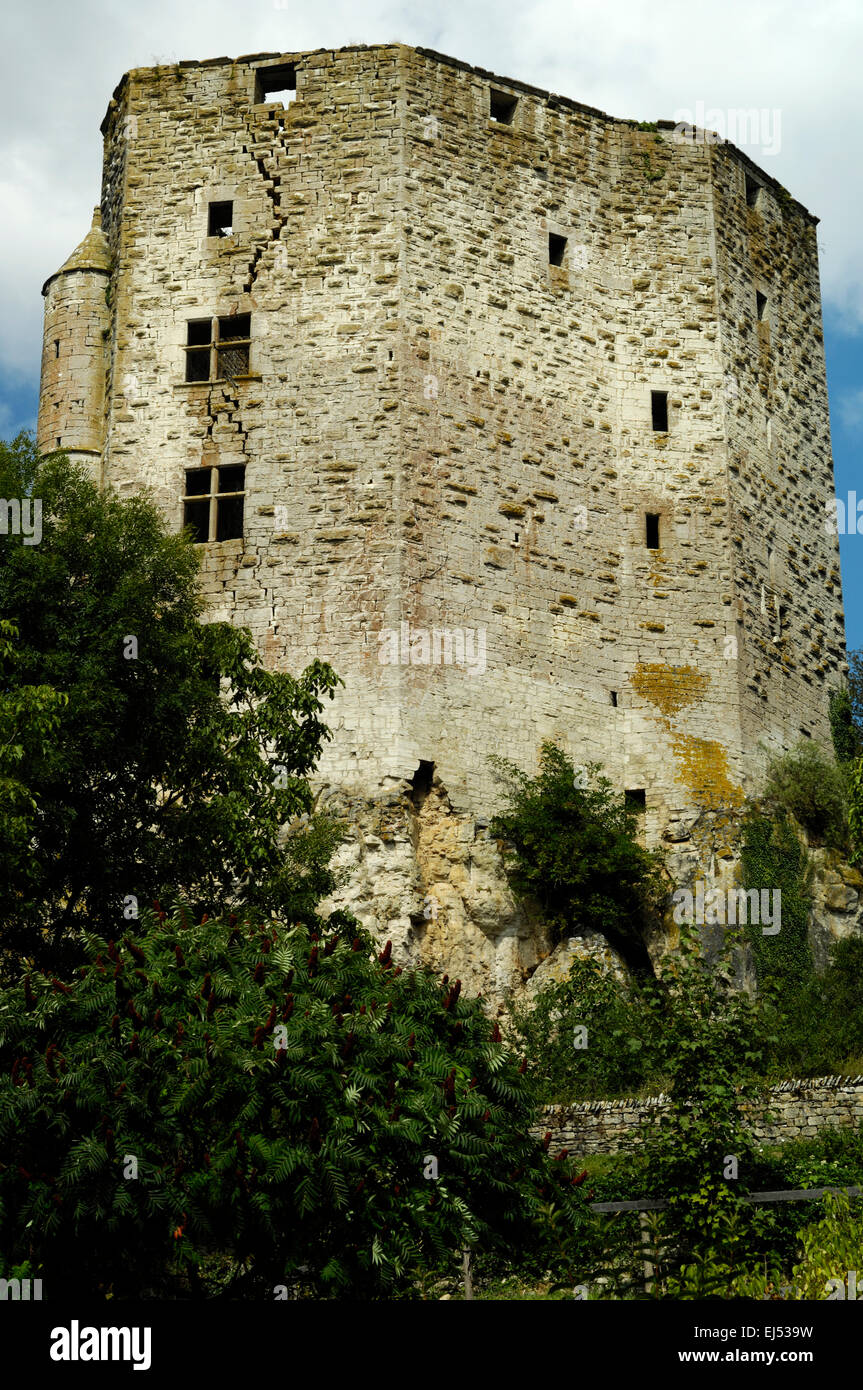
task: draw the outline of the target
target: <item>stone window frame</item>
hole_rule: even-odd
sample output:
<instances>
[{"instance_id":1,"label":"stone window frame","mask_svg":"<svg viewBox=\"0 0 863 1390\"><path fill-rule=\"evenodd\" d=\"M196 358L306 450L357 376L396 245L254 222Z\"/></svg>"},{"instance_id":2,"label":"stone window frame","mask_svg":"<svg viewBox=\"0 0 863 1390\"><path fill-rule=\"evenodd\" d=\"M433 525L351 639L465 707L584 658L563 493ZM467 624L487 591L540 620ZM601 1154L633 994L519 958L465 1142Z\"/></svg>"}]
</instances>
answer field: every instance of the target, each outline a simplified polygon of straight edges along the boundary
<instances>
[{"instance_id":1,"label":"stone window frame","mask_svg":"<svg viewBox=\"0 0 863 1390\"><path fill-rule=\"evenodd\" d=\"M184 383L192 385L211 385L226 382L247 380L252 378L251 361L252 334L250 313L235 315L215 315L208 318L186 320L187 340L192 326L210 323L209 341L187 342L183 346L185 357ZM230 343L232 349L246 349L246 370L229 377L220 375L221 353L230 350L224 345ZM227 338L223 336L223 324L229 324L232 319L249 319L249 336ZM191 354L203 359L204 352L209 352L209 376L195 378L189 376Z\"/></svg>"},{"instance_id":2,"label":"stone window frame","mask_svg":"<svg viewBox=\"0 0 863 1390\"><path fill-rule=\"evenodd\" d=\"M222 544L229 540L243 539L245 530L245 509L243 505L239 534L218 538L219 520L219 504L223 501L244 500L247 494L245 469L247 465L243 463L231 463L221 460L217 462L184 469L184 491L181 499L183 506L183 527L189 525L188 514L188 504L209 502L207 541L195 541L195 544ZM243 486L242 490L220 491L220 471L238 467L243 469ZM209 473L209 487L207 491L192 493L188 492L190 476L201 476Z\"/></svg>"}]
</instances>

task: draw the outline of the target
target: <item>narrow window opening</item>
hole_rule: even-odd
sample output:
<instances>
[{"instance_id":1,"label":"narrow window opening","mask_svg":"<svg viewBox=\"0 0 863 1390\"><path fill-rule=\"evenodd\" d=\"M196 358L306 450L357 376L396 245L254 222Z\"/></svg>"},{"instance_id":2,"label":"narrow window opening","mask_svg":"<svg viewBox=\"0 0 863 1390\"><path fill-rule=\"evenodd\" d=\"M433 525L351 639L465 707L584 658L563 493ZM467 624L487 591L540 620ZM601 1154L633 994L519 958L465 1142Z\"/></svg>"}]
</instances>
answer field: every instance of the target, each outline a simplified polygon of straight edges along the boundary
<instances>
[{"instance_id":1,"label":"narrow window opening","mask_svg":"<svg viewBox=\"0 0 863 1390\"><path fill-rule=\"evenodd\" d=\"M659 529L660 518L658 514L647 513L645 517L645 539L646 547L654 550L660 548Z\"/></svg>"},{"instance_id":2,"label":"narrow window opening","mask_svg":"<svg viewBox=\"0 0 863 1390\"><path fill-rule=\"evenodd\" d=\"M502 124L512 124L517 106L517 98L495 89L490 89L490 119Z\"/></svg>"},{"instance_id":3,"label":"narrow window opening","mask_svg":"<svg viewBox=\"0 0 863 1390\"><path fill-rule=\"evenodd\" d=\"M637 788L635 789L625 789L625 804L627 809L634 812L639 815L644 814L646 810L646 793L645 789Z\"/></svg>"},{"instance_id":4,"label":"narrow window opening","mask_svg":"<svg viewBox=\"0 0 863 1390\"><path fill-rule=\"evenodd\" d=\"M654 432L668 433L668 393L664 391L651 391L651 400L652 428Z\"/></svg>"},{"instance_id":5,"label":"narrow window opening","mask_svg":"<svg viewBox=\"0 0 863 1390\"><path fill-rule=\"evenodd\" d=\"M763 321L766 317L767 305L767 296L757 291L756 292L756 307L757 317L759 321Z\"/></svg>"},{"instance_id":6,"label":"narrow window opening","mask_svg":"<svg viewBox=\"0 0 863 1390\"><path fill-rule=\"evenodd\" d=\"M284 107L296 98L296 70L293 64L258 69L256 73L256 81L255 100L256 104L268 104L281 103Z\"/></svg>"},{"instance_id":7,"label":"narrow window opening","mask_svg":"<svg viewBox=\"0 0 863 1390\"><path fill-rule=\"evenodd\" d=\"M58 450L61 446L61 437L57 437L56 439L56 443Z\"/></svg>"},{"instance_id":8,"label":"narrow window opening","mask_svg":"<svg viewBox=\"0 0 863 1390\"><path fill-rule=\"evenodd\" d=\"M745 193L747 205L751 207L757 207L762 185L748 173L745 176Z\"/></svg>"},{"instance_id":9,"label":"narrow window opening","mask_svg":"<svg viewBox=\"0 0 863 1390\"><path fill-rule=\"evenodd\" d=\"M564 262L564 256L567 243L567 238L557 234L549 233L549 264L555 266L562 266Z\"/></svg>"},{"instance_id":10,"label":"narrow window opening","mask_svg":"<svg viewBox=\"0 0 863 1390\"><path fill-rule=\"evenodd\" d=\"M615 690L610 690L610 700L611 706L617 708L618 706L618 692Z\"/></svg>"},{"instance_id":11,"label":"narrow window opening","mask_svg":"<svg viewBox=\"0 0 863 1390\"><path fill-rule=\"evenodd\" d=\"M60 340L54 340L54 351L55 359L59 358L60 352Z\"/></svg>"},{"instance_id":12,"label":"narrow window opening","mask_svg":"<svg viewBox=\"0 0 863 1390\"><path fill-rule=\"evenodd\" d=\"M208 219L208 237L233 237L233 201L224 202L213 202L209 204Z\"/></svg>"}]
</instances>

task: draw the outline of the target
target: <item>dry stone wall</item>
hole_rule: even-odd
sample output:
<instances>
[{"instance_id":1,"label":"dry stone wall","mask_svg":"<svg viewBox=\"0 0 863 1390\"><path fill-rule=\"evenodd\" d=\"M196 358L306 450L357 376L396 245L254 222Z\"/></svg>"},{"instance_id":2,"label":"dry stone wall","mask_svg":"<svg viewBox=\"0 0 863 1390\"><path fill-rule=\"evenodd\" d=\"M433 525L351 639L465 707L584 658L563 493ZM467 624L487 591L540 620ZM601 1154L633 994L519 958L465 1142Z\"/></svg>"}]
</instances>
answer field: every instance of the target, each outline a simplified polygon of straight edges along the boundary
<instances>
[{"instance_id":1,"label":"dry stone wall","mask_svg":"<svg viewBox=\"0 0 863 1390\"><path fill-rule=\"evenodd\" d=\"M863 1075L852 1078L834 1077L784 1082L769 1088L762 1105L752 1110L749 1129L759 1143L776 1144L814 1137L820 1129L829 1127L858 1126L863 1122ZM536 1132L539 1136L551 1131L553 1148L566 1147L576 1154L616 1153L635 1140L640 1127L663 1113L668 1105L667 1097L639 1098L544 1106Z\"/></svg>"}]
</instances>

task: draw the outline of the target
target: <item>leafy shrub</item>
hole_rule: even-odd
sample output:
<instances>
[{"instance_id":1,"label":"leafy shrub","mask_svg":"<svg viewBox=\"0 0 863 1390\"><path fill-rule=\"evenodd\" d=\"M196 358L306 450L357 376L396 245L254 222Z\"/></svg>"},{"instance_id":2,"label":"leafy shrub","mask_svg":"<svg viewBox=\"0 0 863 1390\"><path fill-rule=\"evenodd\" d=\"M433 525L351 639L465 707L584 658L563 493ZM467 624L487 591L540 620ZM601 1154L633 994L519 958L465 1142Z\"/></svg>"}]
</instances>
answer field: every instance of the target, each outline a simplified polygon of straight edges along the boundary
<instances>
[{"instance_id":1,"label":"leafy shrub","mask_svg":"<svg viewBox=\"0 0 863 1390\"><path fill-rule=\"evenodd\" d=\"M85 935L86 963L67 980L26 970L0 994L0 1253L3 1263L36 1262L49 1290L74 1280L76 1292L124 1297L193 1295L273 1296L274 1287L298 1285L314 1296L410 1296L420 1276L465 1247L571 1255L590 1221L569 1163L528 1136L534 1116L533 1085L476 1000L462 998L459 983L400 970L354 922L337 914L318 925L215 920L191 926L182 908L148 913L121 942ZM558 1233L549 1246L549 1219Z\"/></svg>"},{"instance_id":2,"label":"leafy shrub","mask_svg":"<svg viewBox=\"0 0 863 1390\"><path fill-rule=\"evenodd\" d=\"M561 938L585 929L600 930L637 973L653 974L644 939L645 924L660 912L662 890L659 855L644 849L638 842L638 814L602 775L598 764L589 764L583 777L578 777L571 759L552 742L544 742L540 752L540 771L533 779L508 760L498 757L490 759L500 780L505 784L510 802L505 810L492 821L492 832L505 842L505 864L515 892L538 902L548 923Z\"/></svg>"},{"instance_id":3,"label":"leafy shrub","mask_svg":"<svg viewBox=\"0 0 863 1390\"><path fill-rule=\"evenodd\" d=\"M853 1207L846 1193L826 1193L820 1204L821 1216L799 1229L800 1259L791 1271L790 1278L785 1277L774 1260L767 1271L755 1270L741 1275L734 1281L733 1292L737 1297L760 1298L790 1298L796 1300L825 1300L837 1297L841 1285L842 1296L847 1296L847 1275L849 1271L859 1272L863 1250L863 1212L857 1199Z\"/></svg>"},{"instance_id":4,"label":"leafy shrub","mask_svg":"<svg viewBox=\"0 0 863 1390\"><path fill-rule=\"evenodd\" d=\"M576 959L566 980L541 990L532 1006L515 1006L512 1011L515 1028L531 1074L536 1076L539 1098L544 1103L587 1100L634 1093L656 1075L645 1008L637 987L602 971L596 961ZM586 1028L582 1046L575 1047L575 1028Z\"/></svg>"},{"instance_id":5,"label":"leafy shrub","mask_svg":"<svg viewBox=\"0 0 863 1390\"><path fill-rule=\"evenodd\" d=\"M842 688L831 692L829 699L829 717L833 747L837 762L842 763L848 762L859 756L862 752L860 731L855 723L853 702L849 688Z\"/></svg>"},{"instance_id":6,"label":"leafy shrub","mask_svg":"<svg viewBox=\"0 0 863 1390\"><path fill-rule=\"evenodd\" d=\"M845 851L849 843L847 790L841 768L816 745L807 740L803 740L790 752L769 761L764 797L769 806L790 812L814 842L824 843Z\"/></svg>"}]
</instances>

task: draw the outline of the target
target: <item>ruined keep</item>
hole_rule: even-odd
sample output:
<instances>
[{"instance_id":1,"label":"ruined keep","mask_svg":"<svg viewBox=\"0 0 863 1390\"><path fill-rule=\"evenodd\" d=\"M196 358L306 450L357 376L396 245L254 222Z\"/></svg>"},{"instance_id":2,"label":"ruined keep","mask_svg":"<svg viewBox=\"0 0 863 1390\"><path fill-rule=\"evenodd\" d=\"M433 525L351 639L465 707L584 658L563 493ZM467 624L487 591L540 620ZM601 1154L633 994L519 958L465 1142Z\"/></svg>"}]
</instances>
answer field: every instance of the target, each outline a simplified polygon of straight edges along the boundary
<instances>
[{"instance_id":1,"label":"ruined keep","mask_svg":"<svg viewBox=\"0 0 863 1390\"><path fill-rule=\"evenodd\" d=\"M487 757L499 751L533 771L542 739L557 739L578 762L595 760L643 806L647 843L669 845L675 878L730 871L729 830L769 751L807 736L829 747L828 693L845 669L838 540L823 523L833 485L814 217L734 146L676 137L670 121L646 128L429 51L396 44L134 69L118 85L105 116L102 202L87 238L46 285L39 445L65 450L121 495L150 486L170 523L195 530L211 617L249 625L268 663L297 672L315 657L330 662L347 684L327 714L335 735L320 764L320 789L353 826L340 860L350 875L341 898L409 960L427 960L493 995L527 978L550 946L510 895L486 824L499 794Z\"/></svg>"}]
</instances>

